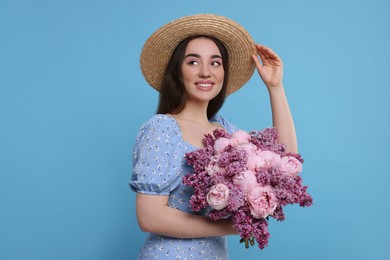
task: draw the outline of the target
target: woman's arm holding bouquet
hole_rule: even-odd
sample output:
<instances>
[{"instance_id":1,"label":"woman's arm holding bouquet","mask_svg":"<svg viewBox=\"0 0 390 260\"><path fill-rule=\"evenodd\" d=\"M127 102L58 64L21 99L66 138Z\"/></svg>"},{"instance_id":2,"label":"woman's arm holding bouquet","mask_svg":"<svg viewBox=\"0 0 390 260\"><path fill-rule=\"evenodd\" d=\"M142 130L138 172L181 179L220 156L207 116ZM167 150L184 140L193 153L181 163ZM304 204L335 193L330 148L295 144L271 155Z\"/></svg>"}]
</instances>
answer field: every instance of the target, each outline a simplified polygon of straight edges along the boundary
<instances>
[{"instance_id":1,"label":"woman's arm holding bouquet","mask_svg":"<svg viewBox=\"0 0 390 260\"><path fill-rule=\"evenodd\" d=\"M197 215L189 214L168 206L168 196L156 195L149 195L137 193L136 198L136 206L137 216L140 228L145 232L151 232L162 235L180 238L192 238L212 236L218 236L238 234L238 231L234 228L231 220L227 220L213 221L209 218Z\"/></svg>"},{"instance_id":2,"label":"woman's arm holding bouquet","mask_svg":"<svg viewBox=\"0 0 390 260\"><path fill-rule=\"evenodd\" d=\"M253 54L253 58L260 76L267 87L270 97L273 125L279 131L279 142L285 144L287 151L297 153L298 151L297 141L293 119L284 90L282 81L283 77L283 63L279 56L269 48L258 43L256 46L258 55ZM260 56L260 59L257 57Z\"/></svg>"}]
</instances>

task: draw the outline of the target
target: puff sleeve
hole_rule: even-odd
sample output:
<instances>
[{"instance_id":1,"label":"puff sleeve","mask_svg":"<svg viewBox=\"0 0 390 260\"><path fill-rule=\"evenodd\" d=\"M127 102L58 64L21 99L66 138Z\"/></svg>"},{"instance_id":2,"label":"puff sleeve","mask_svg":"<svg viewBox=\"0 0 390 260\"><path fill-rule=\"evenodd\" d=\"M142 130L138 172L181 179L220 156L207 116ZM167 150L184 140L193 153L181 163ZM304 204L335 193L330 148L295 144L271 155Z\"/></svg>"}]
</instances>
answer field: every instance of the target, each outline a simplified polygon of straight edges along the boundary
<instances>
[{"instance_id":1,"label":"puff sleeve","mask_svg":"<svg viewBox=\"0 0 390 260\"><path fill-rule=\"evenodd\" d=\"M129 184L132 190L140 193L158 195L168 195L181 184L183 173L183 165L186 163L184 157L186 150L183 144L180 130L171 118L163 115L155 115L142 126L135 142L133 152L133 173Z\"/></svg>"}]
</instances>

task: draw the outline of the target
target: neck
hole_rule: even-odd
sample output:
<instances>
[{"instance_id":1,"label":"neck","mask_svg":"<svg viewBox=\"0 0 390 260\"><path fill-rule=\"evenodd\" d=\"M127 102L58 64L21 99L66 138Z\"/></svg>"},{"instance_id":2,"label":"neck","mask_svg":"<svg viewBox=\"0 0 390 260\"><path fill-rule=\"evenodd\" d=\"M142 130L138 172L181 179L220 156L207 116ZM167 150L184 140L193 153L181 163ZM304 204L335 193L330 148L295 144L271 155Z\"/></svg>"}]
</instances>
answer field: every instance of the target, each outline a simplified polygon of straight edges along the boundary
<instances>
[{"instance_id":1,"label":"neck","mask_svg":"<svg viewBox=\"0 0 390 260\"><path fill-rule=\"evenodd\" d=\"M176 118L195 122L202 124L209 124L209 121L207 115L207 110L208 102L206 103L200 103L188 102L188 100L184 108L180 113L176 114L175 115Z\"/></svg>"}]
</instances>

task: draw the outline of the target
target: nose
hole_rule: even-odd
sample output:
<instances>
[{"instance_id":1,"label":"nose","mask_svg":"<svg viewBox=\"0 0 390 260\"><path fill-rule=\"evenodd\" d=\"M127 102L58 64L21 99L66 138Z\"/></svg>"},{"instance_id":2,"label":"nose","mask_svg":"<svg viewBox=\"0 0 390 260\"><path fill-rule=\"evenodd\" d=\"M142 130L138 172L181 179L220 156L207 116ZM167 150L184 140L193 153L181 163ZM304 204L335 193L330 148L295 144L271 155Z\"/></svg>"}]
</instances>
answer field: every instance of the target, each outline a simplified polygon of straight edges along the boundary
<instances>
[{"instance_id":1,"label":"nose","mask_svg":"<svg viewBox=\"0 0 390 260\"><path fill-rule=\"evenodd\" d=\"M210 67L207 65L201 65L199 71L199 76L203 78L207 78L210 77Z\"/></svg>"}]
</instances>

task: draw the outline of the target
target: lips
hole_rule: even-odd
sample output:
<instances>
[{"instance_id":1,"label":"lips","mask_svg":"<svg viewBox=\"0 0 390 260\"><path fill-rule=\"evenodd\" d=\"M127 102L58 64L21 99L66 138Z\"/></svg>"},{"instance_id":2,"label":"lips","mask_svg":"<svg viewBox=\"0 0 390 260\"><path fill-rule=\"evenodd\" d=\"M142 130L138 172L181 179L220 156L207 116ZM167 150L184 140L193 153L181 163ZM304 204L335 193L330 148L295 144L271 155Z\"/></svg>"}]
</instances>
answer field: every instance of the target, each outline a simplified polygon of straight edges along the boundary
<instances>
[{"instance_id":1,"label":"lips","mask_svg":"<svg viewBox=\"0 0 390 260\"><path fill-rule=\"evenodd\" d=\"M196 82L195 85L196 85L198 89L205 91L211 90L214 84L214 82L210 81L198 81L200 82Z\"/></svg>"}]
</instances>

